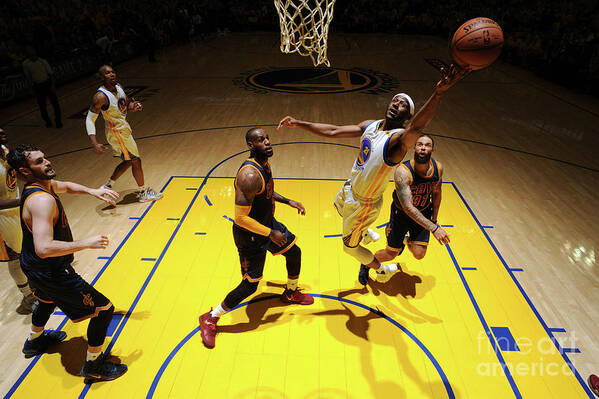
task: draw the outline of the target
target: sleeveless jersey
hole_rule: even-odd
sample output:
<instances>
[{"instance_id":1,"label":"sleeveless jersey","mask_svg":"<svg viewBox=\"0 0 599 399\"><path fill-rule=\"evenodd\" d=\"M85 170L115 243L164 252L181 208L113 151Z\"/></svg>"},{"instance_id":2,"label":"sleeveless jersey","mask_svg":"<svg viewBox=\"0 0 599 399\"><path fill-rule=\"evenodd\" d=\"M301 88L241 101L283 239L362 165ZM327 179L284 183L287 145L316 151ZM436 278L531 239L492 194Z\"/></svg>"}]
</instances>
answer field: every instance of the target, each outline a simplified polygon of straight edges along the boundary
<instances>
[{"instance_id":1,"label":"sleeveless jersey","mask_svg":"<svg viewBox=\"0 0 599 399\"><path fill-rule=\"evenodd\" d=\"M263 169L259 163L252 159L249 159L244 161L238 171L238 175L243 168L253 168L259 172L263 182L261 191L256 194L253 200L249 216L265 226L271 227L274 216L275 207L275 203L273 195L274 189L274 182L272 178L272 173L268 162ZM241 226L235 225L244 230ZM236 185L236 180L234 184Z\"/></svg>"},{"instance_id":2,"label":"sleeveless jersey","mask_svg":"<svg viewBox=\"0 0 599 399\"><path fill-rule=\"evenodd\" d=\"M21 227L23 235L23 242L21 250L21 265L23 269L34 271L51 271L57 267L61 267L72 262L74 258L73 254L54 257L42 258L38 257L35 251L33 236L29 226L26 225L22 217L25 203L30 196L35 195L40 192L48 193L54 197L58 211L58 217L53 227L53 239L61 241L72 242L73 240L72 235L64 209L57 194L52 191L48 191L43 187L35 183L25 185L21 199L20 211L21 217Z\"/></svg>"},{"instance_id":3,"label":"sleeveless jersey","mask_svg":"<svg viewBox=\"0 0 599 399\"><path fill-rule=\"evenodd\" d=\"M0 199L4 200L13 199L17 199L19 196L19 190L17 184L17 175L16 170L9 166L5 159L0 158ZM3 144L0 149L4 154L5 158L9 151Z\"/></svg>"},{"instance_id":4,"label":"sleeveless jersey","mask_svg":"<svg viewBox=\"0 0 599 399\"><path fill-rule=\"evenodd\" d=\"M404 167L411 173L411 180L410 187L412 195L412 200L413 204L418 210L422 211L428 208L432 203L432 193L439 180L439 173L436 161L431 157L432 173L428 176L422 177L417 174L414 169L413 160L406 161L399 167ZM400 209L402 209L400 201L395 190L393 192L393 203Z\"/></svg>"},{"instance_id":5,"label":"sleeveless jersey","mask_svg":"<svg viewBox=\"0 0 599 399\"><path fill-rule=\"evenodd\" d=\"M97 90L105 94L109 102L107 109L102 109L102 115L105 120L105 130L114 133L115 129L118 132L124 131L131 132L131 128L126 119L127 113L127 108L126 95L121 86L118 84L116 85L117 97L109 90L102 86Z\"/></svg>"},{"instance_id":6,"label":"sleeveless jersey","mask_svg":"<svg viewBox=\"0 0 599 399\"><path fill-rule=\"evenodd\" d=\"M395 134L404 130L402 129L396 129L389 131L379 130L384 120L378 120L369 124L364 131L361 137L361 142L359 154L353 165L351 175L350 181L354 197L361 202L372 201L370 200L381 198L388 184L393 168L397 163L391 163L387 158L386 153L390 137Z\"/></svg>"}]
</instances>

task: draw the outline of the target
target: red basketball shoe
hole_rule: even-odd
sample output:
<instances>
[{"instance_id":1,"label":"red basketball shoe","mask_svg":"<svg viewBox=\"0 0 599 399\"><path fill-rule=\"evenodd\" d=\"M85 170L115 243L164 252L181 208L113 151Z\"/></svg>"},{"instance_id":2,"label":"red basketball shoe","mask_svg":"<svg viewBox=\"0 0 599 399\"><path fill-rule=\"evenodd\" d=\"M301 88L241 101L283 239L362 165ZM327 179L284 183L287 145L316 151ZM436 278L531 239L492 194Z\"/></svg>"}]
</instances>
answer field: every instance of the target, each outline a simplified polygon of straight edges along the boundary
<instances>
[{"instance_id":1,"label":"red basketball shoe","mask_svg":"<svg viewBox=\"0 0 599 399\"><path fill-rule=\"evenodd\" d=\"M211 310L199 317L199 321L201 332L202 340L205 346L209 348L214 348L215 345L216 327L219 317L212 317L210 314Z\"/></svg>"},{"instance_id":2,"label":"red basketball shoe","mask_svg":"<svg viewBox=\"0 0 599 399\"><path fill-rule=\"evenodd\" d=\"M281 300L286 303L292 303L304 305L309 305L314 303L314 299L311 295L302 293L299 289L291 290L286 288L284 292L281 296Z\"/></svg>"},{"instance_id":3,"label":"red basketball shoe","mask_svg":"<svg viewBox=\"0 0 599 399\"><path fill-rule=\"evenodd\" d=\"M595 394L595 395L599 396L599 378L597 375L593 375L593 374L589 376L588 380L588 384L591 389Z\"/></svg>"}]
</instances>

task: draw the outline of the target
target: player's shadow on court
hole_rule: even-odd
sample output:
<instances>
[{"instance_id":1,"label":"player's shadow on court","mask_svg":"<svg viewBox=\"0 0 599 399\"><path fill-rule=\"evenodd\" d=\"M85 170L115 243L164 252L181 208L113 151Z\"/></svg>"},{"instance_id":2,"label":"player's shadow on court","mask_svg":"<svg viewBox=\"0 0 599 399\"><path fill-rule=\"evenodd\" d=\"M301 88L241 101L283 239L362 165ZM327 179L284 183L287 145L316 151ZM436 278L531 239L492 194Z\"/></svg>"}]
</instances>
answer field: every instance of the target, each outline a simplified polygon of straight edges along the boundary
<instances>
[{"instance_id":1,"label":"player's shadow on court","mask_svg":"<svg viewBox=\"0 0 599 399\"><path fill-rule=\"evenodd\" d=\"M398 272L393 275L389 281L385 283L381 283L373 279L369 278L368 286L371 288L374 295L379 296L381 292L389 296L395 296L400 295L407 299L408 295L415 299L416 295L417 284L422 284L422 279L418 276L409 274L400 269Z\"/></svg>"},{"instance_id":2,"label":"player's shadow on court","mask_svg":"<svg viewBox=\"0 0 599 399\"><path fill-rule=\"evenodd\" d=\"M102 203L96 207L96 212L100 215L104 216L106 215L105 211L112 210L119 206L121 206L135 203L139 203L138 195L137 190L131 189L133 190L127 190L119 193L120 197L116 205L116 206L110 205L106 203Z\"/></svg>"},{"instance_id":3,"label":"player's shadow on court","mask_svg":"<svg viewBox=\"0 0 599 399\"><path fill-rule=\"evenodd\" d=\"M82 336L77 336L64 341L57 345L51 347L45 352L48 354L60 354L61 358L61 362L66 372L74 376L79 376L83 365L85 361L88 343ZM120 358L110 355L109 358L111 362L117 363L121 363Z\"/></svg>"},{"instance_id":4,"label":"player's shadow on court","mask_svg":"<svg viewBox=\"0 0 599 399\"><path fill-rule=\"evenodd\" d=\"M277 322L284 313L283 311L278 312L266 315L266 311L279 307L285 308L289 305L280 301L280 294L266 293L261 293L250 300L249 304L245 306L245 310L248 320L249 321L234 324L217 326L218 333L240 333L255 330L261 326Z\"/></svg>"}]
</instances>

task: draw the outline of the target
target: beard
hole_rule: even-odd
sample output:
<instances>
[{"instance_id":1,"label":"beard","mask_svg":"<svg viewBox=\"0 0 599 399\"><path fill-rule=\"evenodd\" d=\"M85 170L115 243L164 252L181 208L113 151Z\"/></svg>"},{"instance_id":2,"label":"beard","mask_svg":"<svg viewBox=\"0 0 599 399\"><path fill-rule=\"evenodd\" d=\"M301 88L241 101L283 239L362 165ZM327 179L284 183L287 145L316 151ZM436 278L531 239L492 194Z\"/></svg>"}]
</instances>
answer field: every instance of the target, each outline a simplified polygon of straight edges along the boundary
<instances>
[{"instance_id":1,"label":"beard","mask_svg":"<svg viewBox=\"0 0 599 399\"><path fill-rule=\"evenodd\" d=\"M269 158L273 156L274 152L272 149L266 149L263 151L259 151L255 148L251 150L251 154L254 158L265 159Z\"/></svg>"},{"instance_id":2,"label":"beard","mask_svg":"<svg viewBox=\"0 0 599 399\"><path fill-rule=\"evenodd\" d=\"M34 178L41 181L50 180L51 180L56 177L56 173L53 168L49 170L44 172L31 171Z\"/></svg>"},{"instance_id":3,"label":"beard","mask_svg":"<svg viewBox=\"0 0 599 399\"><path fill-rule=\"evenodd\" d=\"M424 164L429 162L431 158L432 153L429 153L421 157L419 154L414 154L414 161L417 163Z\"/></svg>"}]
</instances>

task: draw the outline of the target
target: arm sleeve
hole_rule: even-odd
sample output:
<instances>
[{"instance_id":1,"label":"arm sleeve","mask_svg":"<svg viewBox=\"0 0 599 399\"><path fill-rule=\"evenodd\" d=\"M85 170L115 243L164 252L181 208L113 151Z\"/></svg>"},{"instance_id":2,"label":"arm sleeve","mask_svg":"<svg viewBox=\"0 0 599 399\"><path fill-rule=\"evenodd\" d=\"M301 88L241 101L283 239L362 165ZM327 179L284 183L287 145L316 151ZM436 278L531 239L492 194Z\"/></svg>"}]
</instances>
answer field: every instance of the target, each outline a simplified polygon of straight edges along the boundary
<instances>
[{"instance_id":1,"label":"arm sleeve","mask_svg":"<svg viewBox=\"0 0 599 399\"><path fill-rule=\"evenodd\" d=\"M89 135L96 135L95 122L98 116L98 114L94 113L90 110L88 110L88 111L85 124L86 124L86 128L88 136Z\"/></svg>"},{"instance_id":2,"label":"arm sleeve","mask_svg":"<svg viewBox=\"0 0 599 399\"><path fill-rule=\"evenodd\" d=\"M248 215L251 209L251 206L245 206L235 205L235 224L257 234L268 237L270 235L271 229L263 225Z\"/></svg>"}]
</instances>

